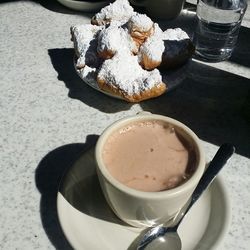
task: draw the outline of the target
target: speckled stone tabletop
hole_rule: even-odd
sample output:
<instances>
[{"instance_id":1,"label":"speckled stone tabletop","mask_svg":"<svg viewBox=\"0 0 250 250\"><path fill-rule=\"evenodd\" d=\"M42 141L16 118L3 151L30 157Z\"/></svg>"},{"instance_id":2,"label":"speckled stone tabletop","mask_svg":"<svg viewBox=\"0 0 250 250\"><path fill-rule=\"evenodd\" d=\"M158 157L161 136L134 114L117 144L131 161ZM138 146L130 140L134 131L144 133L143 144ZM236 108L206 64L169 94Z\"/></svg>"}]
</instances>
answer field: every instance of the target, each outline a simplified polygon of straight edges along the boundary
<instances>
[{"instance_id":1,"label":"speckled stone tabletop","mask_svg":"<svg viewBox=\"0 0 250 250\"><path fill-rule=\"evenodd\" d=\"M229 61L225 62L210 64L194 60L190 63L186 79L174 90L158 98L137 104L130 104L107 96L94 90L82 82L76 74L73 67L73 52L69 29L71 25L88 22L92 14L86 14L68 9L53 1L49 4L32 1L2 1L0 5L0 121L0 194L0 249L71 249L63 234L57 219L56 206L56 197L58 184L65 170L84 148L86 144L93 143L104 128L119 118L134 114L142 110L169 116L178 119L194 130L201 139L206 151L207 159L211 159L220 144L231 141L236 147L236 153L221 174L229 191L232 205L232 219L229 230L219 250L248 250L250 245L250 110L250 10L246 14L241 28L237 47ZM161 23L162 26L180 26L188 32L194 18L190 15L168 23Z\"/></svg>"}]
</instances>

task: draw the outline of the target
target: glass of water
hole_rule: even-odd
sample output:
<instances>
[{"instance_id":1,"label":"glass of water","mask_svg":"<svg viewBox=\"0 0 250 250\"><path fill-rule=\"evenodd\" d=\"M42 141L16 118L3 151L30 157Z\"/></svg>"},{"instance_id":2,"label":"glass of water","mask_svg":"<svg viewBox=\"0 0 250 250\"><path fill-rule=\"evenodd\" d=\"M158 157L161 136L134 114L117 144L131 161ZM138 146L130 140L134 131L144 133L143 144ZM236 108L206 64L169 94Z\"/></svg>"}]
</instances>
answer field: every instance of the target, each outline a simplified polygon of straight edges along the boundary
<instances>
[{"instance_id":1,"label":"glass of water","mask_svg":"<svg viewBox=\"0 0 250 250\"><path fill-rule=\"evenodd\" d=\"M206 61L216 62L221 61L228 59L231 55L234 48L236 44L239 31L240 30L241 22L247 7L247 3L246 0L198 0L197 9L196 13L198 18L198 22L193 41L196 47L195 54L200 58Z\"/></svg>"}]
</instances>

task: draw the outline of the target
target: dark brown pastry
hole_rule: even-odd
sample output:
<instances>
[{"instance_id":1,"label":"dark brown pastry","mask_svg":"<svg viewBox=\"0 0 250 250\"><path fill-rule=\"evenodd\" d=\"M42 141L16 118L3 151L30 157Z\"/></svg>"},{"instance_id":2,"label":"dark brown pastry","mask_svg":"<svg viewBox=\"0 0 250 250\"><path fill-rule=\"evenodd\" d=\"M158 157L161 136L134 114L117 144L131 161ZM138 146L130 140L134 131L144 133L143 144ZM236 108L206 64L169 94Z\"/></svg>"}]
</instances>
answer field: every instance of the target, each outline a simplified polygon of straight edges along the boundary
<instances>
[{"instance_id":1,"label":"dark brown pastry","mask_svg":"<svg viewBox=\"0 0 250 250\"><path fill-rule=\"evenodd\" d=\"M185 32L179 28L175 28L177 29L169 29L165 31L164 31L163 35L164 47L165 47L164 51L162 55L162 62L160 66L163 68L168 69L173 69L178 67L184 64L192 56L195 50L195 48L192 42L186 32Z\"/></svg>"}]
</instances>

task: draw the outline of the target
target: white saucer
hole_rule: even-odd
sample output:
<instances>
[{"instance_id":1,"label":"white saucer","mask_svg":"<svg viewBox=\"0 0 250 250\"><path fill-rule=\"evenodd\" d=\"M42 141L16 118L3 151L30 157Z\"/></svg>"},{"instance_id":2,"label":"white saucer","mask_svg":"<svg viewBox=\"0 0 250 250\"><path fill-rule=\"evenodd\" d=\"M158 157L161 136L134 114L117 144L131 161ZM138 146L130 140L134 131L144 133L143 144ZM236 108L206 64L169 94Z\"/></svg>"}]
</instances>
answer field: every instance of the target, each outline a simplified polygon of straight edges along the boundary
<instances>
[{"instance_id":1,"label":"white saucer","mask_svg":"<svg viewBox=\"0 0 250 250\"><path fill-rule=\"evenodd\" d=\"M187 74L191 59L183 65L178 68L179 69L171 70L160 70L162 77L162 81L166 84L167 88L166 94L167 93L174 89L182 83L183 81L187 76ZM74 57L73 62L74 63L74 67L78 75L83 81L85 83L93 88L98 91L115 98L125 100L125 99L121 97L105 91L99 88L99 87L96 80L96 74L91 73L84 77L76 67L76 57Z\"/></svg>"},{"instance_id":2,"label":"white saucer","mask_svg":"<svg viewBox=\"0 0 250 250\"><path fill-rule=\"evenodd\" d=\"M59 2L63 5L71 9L78 10L78 11L93 12L98 11L102 8L110 3L111 2L107 0L99 1L83 1L65 0L56 0Z\"/></svg>"},{"instance_id":3,"label":"white saucer","mask_svg":"<svg viewBox=\"0 0 250 250\"><path fill-rule=\"evenodd\" d=\"M136 239L141 231L141 229L134 228L123 223L115 216L109 208L102 194L95 171L94 152L92 149L83 153L79 159L72 165L62 180L57 197L57 209L60 223L66 237L74 249L93 250L133 250L136 243ZM210 187L197 202L187 215L180 226L178 231L182 239L183 246L182 250L206 250L217 249L222 242L225 234L229 226L231 216L229 198L226 188L221 177L217 177Z\"/></svg>"}]
</instances>

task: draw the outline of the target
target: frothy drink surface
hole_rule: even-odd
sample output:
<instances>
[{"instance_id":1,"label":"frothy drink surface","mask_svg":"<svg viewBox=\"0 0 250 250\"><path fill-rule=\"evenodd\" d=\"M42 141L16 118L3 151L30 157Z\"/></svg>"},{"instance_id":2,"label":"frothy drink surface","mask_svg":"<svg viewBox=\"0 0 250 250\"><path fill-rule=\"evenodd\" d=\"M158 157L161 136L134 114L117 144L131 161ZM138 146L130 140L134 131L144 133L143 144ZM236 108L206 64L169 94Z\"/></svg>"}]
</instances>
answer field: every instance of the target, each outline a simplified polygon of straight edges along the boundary
<instances>
[{"instance_id":1,"label":"frothy drink surface","mask_svg":"<svg viewBox=\"0 0 250 250\"><path fill-rule=\"evenodd\" d=\"M107 140L104 146L103 154L103 158L105 165L112 176L125 185L132 188L143 191L160 191L170 189L179 185L189 178L194 169L194 154L191 145L187 146L187 144L182 137L178 134L173 126L161 121L144 121L142 122L134 122L114 132Z\"/></svg>"}]
</instances>

